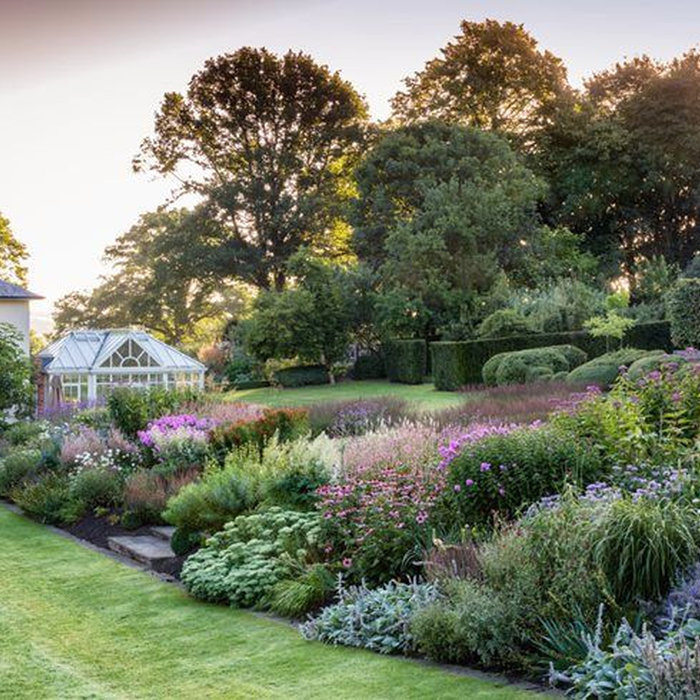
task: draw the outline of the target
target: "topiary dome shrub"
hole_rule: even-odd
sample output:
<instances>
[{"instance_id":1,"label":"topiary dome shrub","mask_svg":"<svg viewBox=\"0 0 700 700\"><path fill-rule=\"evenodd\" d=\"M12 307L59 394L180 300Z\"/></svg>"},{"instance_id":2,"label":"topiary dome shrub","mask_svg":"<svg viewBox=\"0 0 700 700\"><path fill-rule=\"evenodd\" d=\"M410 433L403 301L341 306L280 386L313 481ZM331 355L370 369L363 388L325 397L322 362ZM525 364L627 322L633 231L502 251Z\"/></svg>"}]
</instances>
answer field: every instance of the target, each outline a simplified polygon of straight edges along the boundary
<instances>
[{"instance_id":1,"label":"topiary dome shrub","mask_svg":"<svg viewBox=\"0 0 700 700\"><path fill-rule=\"evenodd\" d=\"M559 345L502 353L493 356L484 364L482 375L484 383L490 386L527 383L537 381L550 380L555 374L569 371L587 360L587 354L580 349L570 345Z\"/></svg>"}]
</instances>

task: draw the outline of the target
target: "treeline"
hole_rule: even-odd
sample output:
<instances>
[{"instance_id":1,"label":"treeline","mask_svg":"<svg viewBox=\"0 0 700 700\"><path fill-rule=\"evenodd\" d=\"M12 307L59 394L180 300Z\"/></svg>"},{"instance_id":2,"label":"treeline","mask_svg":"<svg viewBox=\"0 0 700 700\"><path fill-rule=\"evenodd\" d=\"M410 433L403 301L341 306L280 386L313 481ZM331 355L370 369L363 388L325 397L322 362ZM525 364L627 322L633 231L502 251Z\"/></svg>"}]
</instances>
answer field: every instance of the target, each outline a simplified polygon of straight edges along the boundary
<instances>
[{"instance_id":1,"label":"treeline","mask_svg":"<svg viewBox=\"0 0 700 700\"><path fill-rule=\"evenodd\" d=\"M629 306L619 313L645 321L664 318L664 296L680 271L692 263L700 238L700 54L693 50L665 64L641 56L592 76L579 91L570 86L562 60L542 49L521 25L491 21L462 23L460 33L403 86L392 101L393 115L386 123L371 123L363 98L350 83L301 52L277 56L264 49L247 48L208 60L182 93L165 94L153 129L134 161L135 169L174 179L180 194L195 195L199 203L191 209L164 208L146 214L105 253L114 271L89 293L74 293L57 302L55 327L143 324L172 343L201 343L233 327L258 359L293 357L330 366L342 358L351 339L369 348L387 336L462 339L513 332L577 330L590 318L610 310L610 288L628 290Z\"/></svg>"}]
</instances>

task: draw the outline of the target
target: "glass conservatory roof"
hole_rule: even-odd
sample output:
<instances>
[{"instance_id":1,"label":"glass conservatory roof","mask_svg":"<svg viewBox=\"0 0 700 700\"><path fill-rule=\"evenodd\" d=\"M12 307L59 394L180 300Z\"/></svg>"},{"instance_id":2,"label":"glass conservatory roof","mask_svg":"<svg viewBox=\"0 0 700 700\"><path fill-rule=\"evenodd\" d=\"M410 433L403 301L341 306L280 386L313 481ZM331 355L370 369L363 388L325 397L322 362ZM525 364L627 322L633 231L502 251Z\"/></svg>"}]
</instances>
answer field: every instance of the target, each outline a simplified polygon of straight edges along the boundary
<instances>
[{"instance_id":1,"label":"glass conservatory roof","mask_svg":"<svg viewBox=\"0 0 700 700\"><path fill-rule=\"evenodd\" d=\"M50 372L108 372L120 369L135 371L205 371L205 365L143 331L128 329L114 330L81 330L71 331L46 347L37 356L41 358L43 370Z\"/></svg>"}]
</instances>

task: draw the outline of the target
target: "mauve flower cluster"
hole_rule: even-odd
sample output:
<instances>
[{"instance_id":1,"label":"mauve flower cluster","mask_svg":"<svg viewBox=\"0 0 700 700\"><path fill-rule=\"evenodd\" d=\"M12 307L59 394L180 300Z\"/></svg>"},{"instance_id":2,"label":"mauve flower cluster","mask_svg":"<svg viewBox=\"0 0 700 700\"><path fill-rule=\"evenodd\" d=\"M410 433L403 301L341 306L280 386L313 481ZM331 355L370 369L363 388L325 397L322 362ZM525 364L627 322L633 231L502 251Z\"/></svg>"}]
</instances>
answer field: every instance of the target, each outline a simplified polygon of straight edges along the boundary
<instances>
[{"instance_id":1,"label":"mauve flower cluster","mask_svg":"<svg viewBox=\"0 0 700 700\"><path fill-rule=\"evenodd\" d=\"M209 403L194 405L185 409L185 413L194 414L201 418L209 420L212 426L224 424L229 424L253 421L262 417L264 412L263 407L252 403L234 402L224 402L218 401Z\"/></svg>"},{"instance_id":2,"label":"mauve flower cluster","mask_svg":"<svg viewBox=\"0 0 700 700\"><path fill-rule=\"evenodd\" d=\"M60 458L62 463L67 464L77 463L78 456L86 454L97 456L110 452L118 453L124 457L137 455L138 448L132 443L117 429L113 428L104 436L94 429L87 426L79 426L77 429L64 435L61 448Z\"/></svg>"},{"instance_id":3,"label":"mauve flower cluster","mask_svg":"<svg viewBox=\"0 0 700 700\"><path fill-rule=\"evenodd\" d=\"M394 467L406 471L419 473L425 470L432 470L440 458L440 446L454 439L464 431L462 427L454 427L442 428L428 421L421 423L406 421L394 427L382 426L376 431L360 436L350 438L343 444L343 471L348 474L364 473L383 468Z\"/></svg>"},{"instance_id":4,"label":"mauve flower cluster","mask_svg":"<svg viewBox=\"0 0 700 700\"><path fill-rule=\"evenodd\" d=\"M389 406L383 401L359 400L343 406L329 427L329 433L334 436L350 436L361 435L378 426L389 416L390 411Z\"/></svg>"},{"instance_id":5,"label":"mauve flower cluster","mask_svg":"<svg viewBox=\"0 0 700 700\"><path fill-rule=\"evenodd\" d=\"M520 426L514 424L488 423L470 425L465 432L464 429L459 435L450 440L448 444L439 448L439 453L442 459L438 466L440 470L446 470L451 463L463 450L466 446L474 443L484 438L494 435L504 435L509 433ZM537 421L532 424L532 427L537 427L540 423ZM482 472L487 470L482 468Z\"/></svg>"},{"instance_id":6,"label":"mauve flower cluster","mask_svg":"<svg viewBox=\"0 0 700 700\"><path fill-rule=\"evenodd\" d=\"M162 451L175 442L186 441L204 443L208 441L208 432L214 426L210 418L200 418L193 414L178 414L176 415L167 415L150 422L146 430L138 432L138 437L141 443L157 452Z\"/></svg>"}]
</instances>

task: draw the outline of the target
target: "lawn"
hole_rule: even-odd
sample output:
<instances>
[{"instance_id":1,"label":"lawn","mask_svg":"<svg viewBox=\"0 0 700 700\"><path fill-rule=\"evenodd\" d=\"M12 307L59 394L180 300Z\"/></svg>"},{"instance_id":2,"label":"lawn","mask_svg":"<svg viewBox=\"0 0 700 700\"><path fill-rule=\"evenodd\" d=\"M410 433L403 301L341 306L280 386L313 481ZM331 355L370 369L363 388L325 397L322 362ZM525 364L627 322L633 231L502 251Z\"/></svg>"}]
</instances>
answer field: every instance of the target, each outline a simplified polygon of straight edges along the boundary
<instances>
[{"instance_id":1,"label":"lawn","mask_svg":"<svg viewBox=\"0 0 700 700\"><path fill-rule=\"evenodd\" d=\"M466 402L464 395L454 392L438 392L432 383L426 383L419 385L411 385L392 383L386 380L364 380L362 381L345 381L334 386L326 385L281 389L270 387L229 392L225 398L232 400L242 400L275 407L292 406L303 406L326 401L353 399L365 399L390 396L406 399L419 410L437 410L454 406Z\"/></svg>"},{"instance_id":2,"label":"lawn","mask_svg":"<svg viewBox=\"0 0 700 700\"><path fill-rule=\"evenodd\" d=\"M328 647L303 641L293 628L246 612L196 602L178 588L80 546L0 507L0 697L19 698L291 698L465 698L489 700L532 697L527 691L428 667L404 659L384 657L360 650Z\"/></svg>"}]
</instances>

